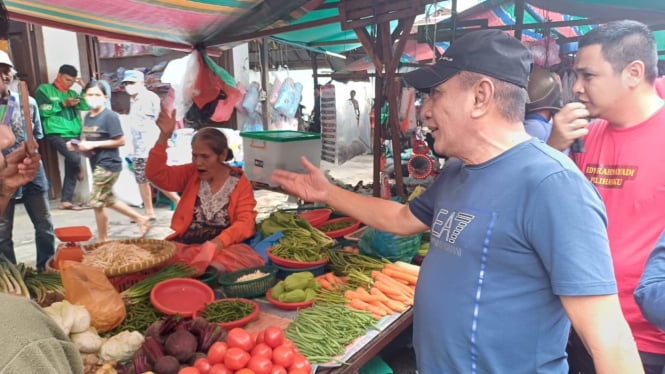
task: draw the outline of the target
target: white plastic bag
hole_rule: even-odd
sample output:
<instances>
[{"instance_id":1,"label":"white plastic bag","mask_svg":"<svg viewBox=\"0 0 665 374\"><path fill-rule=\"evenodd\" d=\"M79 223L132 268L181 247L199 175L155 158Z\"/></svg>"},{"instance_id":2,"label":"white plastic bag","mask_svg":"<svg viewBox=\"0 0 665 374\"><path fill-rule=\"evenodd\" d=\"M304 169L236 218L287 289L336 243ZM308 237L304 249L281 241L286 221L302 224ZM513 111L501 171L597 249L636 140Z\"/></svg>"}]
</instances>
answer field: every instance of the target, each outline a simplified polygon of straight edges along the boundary
<instances>
[{"instance_id":1,"label":"white plastic bag","mask_svg":"<svg viewBox=\"0 0 665 374\"><path fill-rule=\"evenodd\" d=\"M176 120L181 121L192 104L193 91L199 70L199 60L197 50L184 57L170 61L164 70L161 79L162 82L170 84L174 91L175 96L174 107L176 110Z\"/></svg>"}]
</instances>

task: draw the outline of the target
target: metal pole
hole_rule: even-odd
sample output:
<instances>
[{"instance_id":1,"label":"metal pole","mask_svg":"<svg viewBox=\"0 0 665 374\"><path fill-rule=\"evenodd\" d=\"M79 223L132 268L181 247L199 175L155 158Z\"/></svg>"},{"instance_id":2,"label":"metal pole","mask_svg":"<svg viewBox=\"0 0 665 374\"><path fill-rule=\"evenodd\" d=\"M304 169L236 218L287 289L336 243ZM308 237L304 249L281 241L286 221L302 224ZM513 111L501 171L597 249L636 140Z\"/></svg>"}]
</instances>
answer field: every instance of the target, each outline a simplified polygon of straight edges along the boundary
<instances>
[{"instance_id":1,"label":"metal pole","mask_svg":"<svg viewBox=\"0 0 665 374\"><path fill-rule=\"evenodd\" d=\"M262 105L262 115L263 129L268 131L269 125L269 120L270 116L269 111L270 105L267 96L267 91L269 83L269 60L268 56L269 50L268 44L270 39L264 38L262 39L261 54L261 85L262 93L261 97L263 100L261 101Z\"/></svg>"},{"instance_id":2,"label":"metal pole","mask_svg":"<svg viewBox=\"0 0 665 374\"><path fill-rule=\"evenodd\" d=\"M514 33L515 38L521 41L522 39L522 31L524 23L524 19L525 1L523 0L516 0L515 3L514 13L515 21L516 26L518 26Z\"/></svg>"}]
</instances>

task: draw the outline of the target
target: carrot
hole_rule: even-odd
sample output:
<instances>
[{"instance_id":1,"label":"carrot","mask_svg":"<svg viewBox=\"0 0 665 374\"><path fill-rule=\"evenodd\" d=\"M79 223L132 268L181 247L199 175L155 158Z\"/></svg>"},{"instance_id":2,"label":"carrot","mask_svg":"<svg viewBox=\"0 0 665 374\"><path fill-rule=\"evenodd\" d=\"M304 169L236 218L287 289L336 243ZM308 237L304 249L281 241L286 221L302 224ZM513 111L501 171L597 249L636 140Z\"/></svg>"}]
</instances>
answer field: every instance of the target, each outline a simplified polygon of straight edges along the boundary
<instances>
[{"instance_id":1,"label":"carrot","mask_svg":"<svg viewBox=\"0 0 665 374\"><path fill-rule=\"evenodd\" d=\"M378 321L379 320L384 316L374 313L371 314L374 319Z\"/></svg>"},{"instance_id":2,"label":"carrot","mask_svg":"<svg viewBox=\"0 0 665 374\"><path fill-rule=\"evenodd\" d=\"M351 300L350 305L352 307L358 310L361 310L380 315L382 316L386 314L384 310L382 308L378 308L374 306L359 299L356 298Z\"/></svg>"},{"instance_id":3,"label":"carrot","mask_svg":"<svg viewBox=\"0 0 665 374\"><path fill-rule=\"evenodd\" d=\"M334 288L330 283L329 281L324 278L321 278L316 280L320 283L321 287L327 290L334 290Z\"/></svg>"},{"instance_id":4,"label":"carrot","mask_svg":"<svg viewBox=\"0 0 665 374\"><path fill-rule=\"evenodd\" d=\"M389 315L394 313L394 311L385 304L383 302L377 301L370 301L369 304L381 309L385 312L386 315Z\"/></svg>"},{"instance_id":5,"label":"carrot","mask_svg":"<svg viewBox=\"0 0 665 374\"><path fill-rule=\"evenodd\" d=\"M416 284L418 277L407 273L401 270L397 269L397 270L392 268L387 265L383 268L382 272L387 275L397 280L402 280L407 282L407 284Z\"/></svg>"},{"instance_id":6,"label":"carrot","mask_svg":"<svg viewBox=\"0 0 665 374\"><path fill-rule=\"evenodd\" d=\"M345 291L344 296L345 297L350 300L353 299L359 299L365 302L371 303L372 302L382 302L388 299L384 294L383 296L379 295L372 295L363 288L359 286L356 291L349 290Z\"/></svg>"},{"instance_id":7,"label":"carrot","mask_svg":"<svg viewBox=\"0 0 665 374\"><path fill-rule=\"evenodd\" d=\"M355 299L358 299L358 296L356 292L352 290L348 290L344 292L344 297L351 301Z\"/></svg>"},{"instance_id":8,"label":"carrot","mask_svg":"<svg viewBox=\"0 0 665 374\"><path fill-rule=\"evenodd\" d=\"M384 273L377 271L372 271L372 277L377 281L382 281L386 282L390 286L395 288L411 298L413 297L413 291L406 285L398 282L390 276Z\"/></svg>"},{"instance_id":9,"label":"carrot","mask_svg":"<svg viewBox=\"0 0 665 374\"><path fill-rule=\"evenodd\" d=\"M403 302L409 299L409 297L400 291L392 287L386 283L381 281L374 282L374 287L381 291L386 296L390 299L395 300L401 301Z\"/></svg>"},{"instance_id":10,"label":"carrot","mask_svg":"<svg viewBox=\"0 0 665 374\"><path fill-rule=\"evenodd\" d=\"M396 312L402 312L407 309L407 305L399 301L395 300L389 300L383 303L393 311Z\"/></svg>"},{"instance_id":11,"label":"carrot","mask_svg":"<svg viewBox=\"0 0 665 374\"><path fill-rule=\"evenodd\" d=\"M326 279L332 284L336 284L343 283L340 278L336 276L333 272L329 272L325 274Z\"/></svg>"}]
</instances>

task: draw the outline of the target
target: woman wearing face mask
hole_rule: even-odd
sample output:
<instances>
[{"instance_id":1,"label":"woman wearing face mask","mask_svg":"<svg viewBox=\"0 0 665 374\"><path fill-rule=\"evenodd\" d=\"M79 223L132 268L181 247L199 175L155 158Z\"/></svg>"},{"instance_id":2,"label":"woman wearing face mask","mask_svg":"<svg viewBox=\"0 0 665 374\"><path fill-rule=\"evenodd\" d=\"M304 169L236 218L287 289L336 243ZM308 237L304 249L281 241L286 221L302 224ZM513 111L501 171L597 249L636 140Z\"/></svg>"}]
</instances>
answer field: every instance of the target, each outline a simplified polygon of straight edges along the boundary
<instances>
[{"instance_id":1,"label":"woman wearing face mask","mask_svg":"<svg viewBox=\"0 0 665 374\"><path fill-rule=\"evenodd\" d=\"M182 191L181 199L172 217L171 227L175 232L166 239L186 244L206 244L213 247L218 253L234 244L242 243L246 239L252 237L255 231L256 203L251 184L241 169L229 166L226 162L233 158L233 154L223 133L217 129L209 127L203 128L196 133L191 141L192 153L192 162L184 165L168 166L166 148L175 127L175 117L162 111L157 121L160 131L157 142L150 152L145 170L147 178L158 187L172 191Z\"/></svg>"},{"instance_id":2,"label":"woman wearing face mask","mask_svg":"<svg viewBox=\"0 0 665 374\"><path fill-rule=\"evenodd\" d=\"M105 86L100 81L92 81L86 86L84 97L90 109L89 113L85 116L82 131L82 137L81 141L71 140L67 143L68 150L77 151L89 158L93 172L93 189L89 198L88 204L94 209L98 232L97 241L103 242L108 240L108 217L104 209L106 207L113 209L137 222L140 236L144 236L151 227L148 218L137 213L124 203L114 198L112 188L117 180L122 168L122 160L119 155L119 148L125 144L123 133L118 115L106 107L107 94Z\"/></svg>"}]
</instances>

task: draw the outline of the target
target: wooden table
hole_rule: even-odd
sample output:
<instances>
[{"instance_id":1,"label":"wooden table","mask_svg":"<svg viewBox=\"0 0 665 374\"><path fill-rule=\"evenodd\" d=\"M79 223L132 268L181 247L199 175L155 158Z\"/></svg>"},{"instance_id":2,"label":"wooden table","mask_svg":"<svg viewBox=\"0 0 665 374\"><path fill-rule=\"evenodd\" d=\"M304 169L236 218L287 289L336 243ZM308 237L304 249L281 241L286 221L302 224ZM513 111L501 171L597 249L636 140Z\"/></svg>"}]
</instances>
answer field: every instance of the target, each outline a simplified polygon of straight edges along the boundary
<instances>
[{"instance_id":1,"label":"wooden table","mask_svg":"<svg viewBox=\"0 0 665 374\"><path fill-rule=\"evenodd\" d=\"M338 374L345 374L358 373L363 366L380 352L400 334L406 329L412 325L413 317L413 308L410 308L401 315L401 316L382 331L374 338L365 345L349 359L347 361L348 365L343 365L339 367L331 368L319 368L315 373Z\"/></svg>"}]
</instances>

